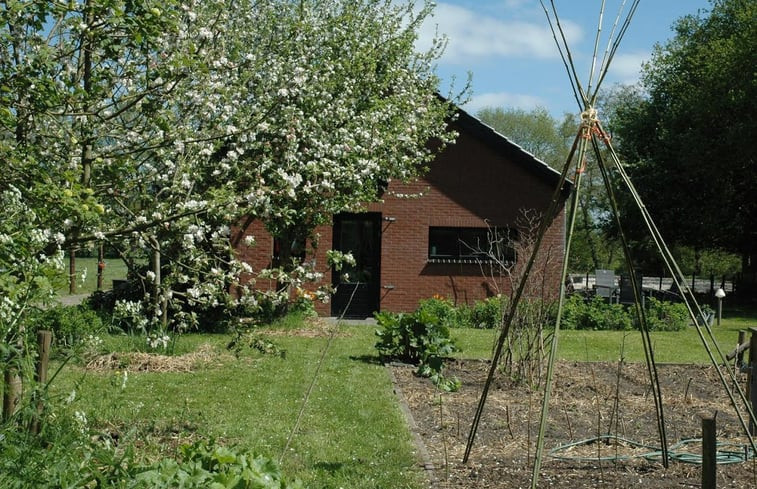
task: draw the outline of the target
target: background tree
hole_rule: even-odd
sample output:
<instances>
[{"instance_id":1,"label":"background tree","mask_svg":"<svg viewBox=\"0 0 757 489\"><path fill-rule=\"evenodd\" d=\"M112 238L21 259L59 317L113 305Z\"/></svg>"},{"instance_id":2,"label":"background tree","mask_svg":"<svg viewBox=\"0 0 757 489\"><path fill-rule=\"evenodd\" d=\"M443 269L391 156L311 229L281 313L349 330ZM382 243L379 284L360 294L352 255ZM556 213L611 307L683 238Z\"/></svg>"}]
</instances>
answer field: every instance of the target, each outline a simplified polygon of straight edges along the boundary
<instances>
[{"instance_id":1,"label":"background tree","mask_svg":"<svg viewBox=\"0 0 757 489\"><path fill-rule=\"evenodd\" d=\"M566 145L571 144L573 135L566 137L561 131L560 123L543 107L527 110L517 108L487 107L482 109L477 113L477 117L500 133L555 169L562 169L567 151Z\"/></svg>"},{"instance_id":2,"label":"background tree","mask_svg":"<svg viewBox=\"0 0 757 489\"><path fill-rule=\"evenodd\" d=\"M627 90L619 99L610 124L623 159L630 163L629 170L647 206L668 240L675 244L691 246L696 252L712 247L739 253L743 258L743 270L753 282L757 256L757 199L752 188L757 179L756 144L757 112L753 101L757 99L757 78L753 75L757 62L757 4L747 0L713 1L711 10L700 15L683 17L674 25L676 36L664 45L656 45L651 61L645 65L641 90Z\"/></svg>"}]
</instances>

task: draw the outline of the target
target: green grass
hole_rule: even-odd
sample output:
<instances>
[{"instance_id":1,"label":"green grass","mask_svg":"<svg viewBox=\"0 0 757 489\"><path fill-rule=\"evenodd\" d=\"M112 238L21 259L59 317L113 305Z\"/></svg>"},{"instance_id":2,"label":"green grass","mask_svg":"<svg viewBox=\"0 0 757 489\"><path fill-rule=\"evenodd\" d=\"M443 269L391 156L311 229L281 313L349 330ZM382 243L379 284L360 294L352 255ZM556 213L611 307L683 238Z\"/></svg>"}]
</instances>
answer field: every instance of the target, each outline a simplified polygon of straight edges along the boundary
<instances>
[{"instance_id":1,"label":"green grass","mask_svg":"<svg viewBox=\"0 0 757 489\"><path fill-rule=\"evenodd\" d=\"M644 349L641 333L637 331L585 331L563 330L559 334L558 349L558 361L617 361L620 357L622 347L624 359L630 362L644 362ZM708 364L710 361L702 342L695 328L689 327L682 331L672 332L655 332L651 334L655 361L661 363L685 363ZM724 309L721 326L711 326L718 345L725 354L734 349L738 339L738 330L753 326L757 327L757 310L731 309ZM452 334L462 351L455 356L462 358L490 358L496 338L497 332L490 330L464 329L453 329ZM720 357L715 352L716 360Z\"/></svg>"},{"instance_id":2,"label":"green grass","mask_svg":"<svg viewBox=\"0 0 757 489\"><path fill-rule=\"evenodd\" d=\"M125 390L121 390L119 374L85 372L78 368L68 367L56 382L56 390L63 396L76 387L78 409L86 412L87 418L97 425L122 430L125 437L130 429L148 452L155 452L158 435L209 436L229 444L236 444L275 459L281 456L326 342L325 338L277 337L273 340L287 351L286 359L245 352L239 360L226 353L209 366L192 373L148 373L130 372ZM419 488L424 486L409 434L397 404L387 371L375 360L373 328L344 326L345 334L334 339L290 447L284 454L282 468L287 477L299 477L309 488ZM203 343L209 343L222 352L229 336L189 335L180 339L179 350L189 350ZM128 345L128 339L110 337L109 346Z\"/></svg>"},{"instance_id":3,"label":"green grass","mask_svg":"<svg viewBox=\"0 0 757 489\"><path fill-rule=\"evenodd\" d=\"M89 257L76 257L76 294L88 294L94 292L97 288L97 258ZM103 271L103 289L108 290L112 288L112 281L115 279L125 279L127 272L126 266L121 259L105 259L106 266ZM62 294L69 294L68 282L58 292ZM68 257L65 257L65 264L68 268ZM84 281L80 280L86 269Z\"/></svg>"}]
</instances>

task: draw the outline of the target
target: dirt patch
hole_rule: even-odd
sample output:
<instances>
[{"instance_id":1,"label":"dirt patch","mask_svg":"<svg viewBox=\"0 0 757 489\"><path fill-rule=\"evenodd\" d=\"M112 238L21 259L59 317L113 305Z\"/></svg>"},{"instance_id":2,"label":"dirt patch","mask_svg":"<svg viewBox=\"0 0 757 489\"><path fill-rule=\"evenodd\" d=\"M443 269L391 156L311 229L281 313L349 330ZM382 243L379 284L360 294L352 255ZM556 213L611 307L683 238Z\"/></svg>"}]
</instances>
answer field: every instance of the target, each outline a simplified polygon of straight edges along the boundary
<instances>
[{"instance_id":1,"label":"dirt patch","mask_svg":"<svg viewBox=\"0 0 757 489\"><path fill-rule=\"evenodd\" d=\"M675 458L666 470L655 453L660 445L654 403L649 388L649 377L645 365L631 364L622 366L606 363L562 363L556 366L550 414L545 433L545 456L538 487L587 488L591 487L642 488L701 487L701 465L682 461L695 461L701 452L701 417L716 415L718 441L723 452L732 452L742 459L747 440L713 366L658 366L668 443ZM469 462L461 464L471 424L488 370L488 361L465 361L450 364L445 372L462 380L462 388L456 393L441 393L426 379L416 377L410 367L390 366L415 422L419 434L434 466L435 488L506 488L529 487L543 391L514 384L500 375L490 390ZM745 462L718 465L718 487L757 488L757 461L753 458ZM738 377L744 387L744 375Z\"/></svg>"}]
</instances>

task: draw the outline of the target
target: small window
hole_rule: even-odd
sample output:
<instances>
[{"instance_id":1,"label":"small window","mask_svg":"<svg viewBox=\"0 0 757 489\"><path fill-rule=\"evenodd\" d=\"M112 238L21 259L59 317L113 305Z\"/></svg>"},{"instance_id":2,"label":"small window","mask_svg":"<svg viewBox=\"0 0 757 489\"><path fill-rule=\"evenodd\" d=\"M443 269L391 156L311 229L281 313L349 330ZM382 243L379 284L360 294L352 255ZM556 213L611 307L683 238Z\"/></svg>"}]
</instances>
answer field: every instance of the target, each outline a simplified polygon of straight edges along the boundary
<instances>
[{"instance_id":1,"label":"small window","mask_svg":"<svg viewBox=\"0 0 757 489\"><path fill-rule=\"evenodd\" d=\"M428 260L432 263L475 263L489 261L515 262L515 251L512 245L516 237L515 231L508 228L474 228L452 227L429 227Z\"/></svg>"},{"instance_id":2,"label":"small window","mask_svg":"<svg viewBox=\"0 0 757 489\"><path fill-rule=\"evenodd\" d=\"M295 239L290 242L287 242L278 237L274 237L273 242L273 255L274 265L279 266L283 264L281 263L282 257L282 247L286 246L286 243L289 243L289 258L299 263L305 260L306 254L306 245L304 241L300 239Z\"/></svg>"}]
</instances>

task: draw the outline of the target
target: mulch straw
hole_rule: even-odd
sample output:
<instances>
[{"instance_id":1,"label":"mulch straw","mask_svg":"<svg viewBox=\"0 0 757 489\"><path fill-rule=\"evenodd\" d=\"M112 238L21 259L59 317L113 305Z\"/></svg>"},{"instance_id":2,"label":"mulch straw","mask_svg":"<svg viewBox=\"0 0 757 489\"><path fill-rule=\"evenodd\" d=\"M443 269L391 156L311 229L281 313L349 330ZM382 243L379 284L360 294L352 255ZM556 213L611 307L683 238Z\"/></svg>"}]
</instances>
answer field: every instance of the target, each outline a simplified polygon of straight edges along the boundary
<instances>
[{"instance_id":1,"label":"mulch straw","mask_svg":"<svg viewBox=\"0 0 757 489\"><path fill-rule=\"evenodd\" d=\"M170 356L151 353L133 352L114 352L98 356L85 365L87 370L102 371L125 369L132 371L151 372L190 372L200 366L208 363L219 356L210 344L203 344L196 351L177 356Z\"/></svg>"}]
</instances>

